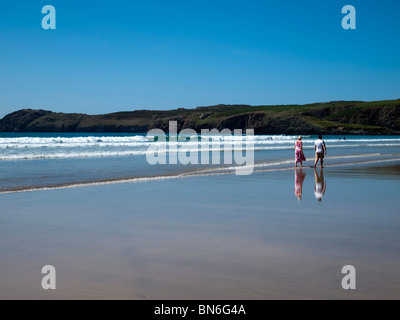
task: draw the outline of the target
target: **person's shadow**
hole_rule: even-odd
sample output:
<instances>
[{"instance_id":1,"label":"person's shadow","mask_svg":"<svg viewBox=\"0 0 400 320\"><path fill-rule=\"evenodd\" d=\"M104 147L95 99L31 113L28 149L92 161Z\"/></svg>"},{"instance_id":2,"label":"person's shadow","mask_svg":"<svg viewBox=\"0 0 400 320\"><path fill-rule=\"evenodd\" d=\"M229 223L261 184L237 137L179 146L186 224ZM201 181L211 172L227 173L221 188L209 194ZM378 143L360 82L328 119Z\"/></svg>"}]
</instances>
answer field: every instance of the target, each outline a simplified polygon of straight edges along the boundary
<instances>
[{"instance_id":1,"label":"person's shadow","mask_svg":"<svg viewBox=\"0 0 400 320\"><path fill-rule=\"evenodd\" d=\"M303 200L302 199L303 183L305 179L306 175L302 168L299 168L295 170L295 190L294 192L299 201Z\"/></svg>"},{"instance_id":2,"label":"person's shadow","mask_svg":"<svg viewBox=\"0 0 400 320\"><path fill-rule=\"evenodd\" d=\"M320 203L326 191L326 184L327 186L325 179L324 180L323 168L320 169L320 174L318 174L316 168L314 168L315 178L314 194L316 198Z\"/></svg>"}]
</instances>

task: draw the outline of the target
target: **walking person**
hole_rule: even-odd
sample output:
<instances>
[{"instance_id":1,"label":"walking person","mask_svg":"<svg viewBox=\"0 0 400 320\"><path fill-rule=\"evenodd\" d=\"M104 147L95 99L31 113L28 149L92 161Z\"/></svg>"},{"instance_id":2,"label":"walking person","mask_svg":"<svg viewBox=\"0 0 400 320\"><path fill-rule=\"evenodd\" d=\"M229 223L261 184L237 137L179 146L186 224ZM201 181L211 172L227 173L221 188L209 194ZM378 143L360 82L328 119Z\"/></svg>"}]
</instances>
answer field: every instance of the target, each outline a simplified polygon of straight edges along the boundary
<instances>
[{"instance_id":1,"label":"walking person","mask_svg":"<svg viewBox=\"0 0 400 320\"><path fill-rule=\"evenodd\" d=\"M314 166L315 169L319 160L321 161L321 168L323 168L324 156L325 155L327 154L327 151L325 143L322 139L322 135L319 135L318 141L317 139L315 142L315 150L316 156Z\"/></svg>"},{"instance_id":2,"label":"walking person","mask_svg":"<svg viewBox=\"0 0 400 320\"><path fill-rule=\"evenodd\" d=\"M306 161L306 159L303 152L302 137L303 136L299 136L299 137L295 144L295 167L297 167L297 164L300 163L301 167L303 167L302 162L305 161Z\"/></svg>"}]
</instances>

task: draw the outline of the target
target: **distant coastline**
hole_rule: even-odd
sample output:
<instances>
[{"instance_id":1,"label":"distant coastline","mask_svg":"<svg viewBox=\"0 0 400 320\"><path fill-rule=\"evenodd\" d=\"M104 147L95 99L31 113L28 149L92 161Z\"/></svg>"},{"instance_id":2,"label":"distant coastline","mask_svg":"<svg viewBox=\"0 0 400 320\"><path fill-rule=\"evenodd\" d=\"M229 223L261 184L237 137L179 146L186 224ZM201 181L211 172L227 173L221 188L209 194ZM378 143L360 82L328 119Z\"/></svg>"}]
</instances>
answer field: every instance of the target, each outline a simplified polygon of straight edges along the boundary
<instances>
[{"instance_id":1,"label":"distant coastline","mask_svg":"<svg viewBox=\"0 0 400 320\"><path fill-rule=\"evenodd\" d=\"M0 132L45 132L120 133L145 133L152 129L157 128L168 131L169 121L177 121L179 130L190 128L199 132L203 129L254 129L256 134L301 134L368 135L400 135L400 100L393 100L368 102L354 101L340 101L302 105L259 106L239 105L220 105L190 109L178 109L166 111L159 111L141 110L98 115L59 113L44 110L24 109L9 114L0 120Z\"/></svg>"}]
</instances>

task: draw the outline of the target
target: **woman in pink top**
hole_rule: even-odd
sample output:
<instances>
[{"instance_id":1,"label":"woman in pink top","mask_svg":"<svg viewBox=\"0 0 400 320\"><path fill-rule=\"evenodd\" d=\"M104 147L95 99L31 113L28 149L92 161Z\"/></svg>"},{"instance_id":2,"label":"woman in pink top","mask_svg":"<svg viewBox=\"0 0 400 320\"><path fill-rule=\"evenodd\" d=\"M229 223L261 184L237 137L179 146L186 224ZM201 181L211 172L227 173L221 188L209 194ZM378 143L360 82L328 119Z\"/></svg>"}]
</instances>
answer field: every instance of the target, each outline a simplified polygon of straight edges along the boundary
<instances>
[{"instance_id":1,"label":"woman in pink top","mask_svg":"<svg viewBox=\"0 0 400 320\"><path fill-rule=\"evenodd\" d=\"M297 168L297 164L300 163L301 167L303 166L302 163L304 161L306 161L306 159L303 152L302 141L302 137L300 136L296 142L295 145L295 165Z\"/></svg>"}]
</instances>

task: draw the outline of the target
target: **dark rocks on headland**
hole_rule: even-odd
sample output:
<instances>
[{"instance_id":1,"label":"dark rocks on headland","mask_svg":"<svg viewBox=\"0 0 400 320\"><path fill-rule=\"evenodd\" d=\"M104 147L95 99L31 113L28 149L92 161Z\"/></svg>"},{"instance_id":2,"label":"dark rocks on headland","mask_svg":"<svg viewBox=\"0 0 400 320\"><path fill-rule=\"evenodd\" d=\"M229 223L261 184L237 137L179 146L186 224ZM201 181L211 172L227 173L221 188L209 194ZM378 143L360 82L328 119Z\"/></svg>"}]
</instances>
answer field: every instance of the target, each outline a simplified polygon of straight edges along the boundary
<instances>
[{"instance_id":1,"label":"dark rocks on headland","mask_svg":"<svg viewBox=\"0 0 400 320\"><path fill-rule=\"evenodd\" d=\"M17 111L8 115L0 121L0 132L20 132L24 131L27 126L32 122L37 119L43 116L51 113L50 111L38 110L27 109L23 110Z\"/></svg>"},{"instance_id":2,"label":"dark rocks on headland","mask_svg":"<svg viewBox=\"0 0 400 320\"><path fill-rule=\"evenodd\" d=\"M169 121L176 121L179 129L190 128L199 132L203 129L254 129L256 134L347 134L400 134L400 100L392 100L390 101L364 102L356 101L343 101L302 105L272 106L224 105L205 107L199 107L195 109L179 109L167 111L153 111L145 110L98 115L58 113L42 110L25 109L11 113L0 120L0 132L77 132L100 133L145 133L151 129L158 128L167 132L169 127Z\"/></svg>"}]
</instances>

